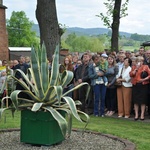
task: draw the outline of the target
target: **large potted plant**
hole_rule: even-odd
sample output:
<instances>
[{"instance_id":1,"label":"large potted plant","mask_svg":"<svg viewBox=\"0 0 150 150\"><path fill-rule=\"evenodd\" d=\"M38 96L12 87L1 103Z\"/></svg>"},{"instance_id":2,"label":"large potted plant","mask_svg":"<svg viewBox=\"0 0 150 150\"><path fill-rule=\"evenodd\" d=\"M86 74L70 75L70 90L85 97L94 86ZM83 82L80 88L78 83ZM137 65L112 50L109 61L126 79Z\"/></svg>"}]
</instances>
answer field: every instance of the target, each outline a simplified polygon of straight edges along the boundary
<instances>
[{"instance_id":1,"label":"large potted plant","mask_svg":"<svg viewBox=\"0 0 150 150\"><path fill-rule=\"evenodd\" d=\"M13 78L15 82L16 82L23 86L25 90L15 90L11 93L9 97L4 97L2 100L2 104L6 99L10 99L13 103L7 108L2 105L2 107L0 110L0 117L4 111L8 109L12 110L13 113L15 109L16 110L21 110L21 117L20 138L21 142L44 145L51 145L60 142L64 140L66 136L71 134L72 124L72 118L73 116L78 120L85 123L85 128L89 120L89 116L85 113L77 109L76 105L81 105L80 101L74 100L66 95L74 90L79 88L84 85L88 85L87 83L83 83L64 93L63 92L63 88L71 81L73 77L73 73L69 71L65 70L60 74L59 68L60 64L59 63L59 45L57 45L55 50L54 57L52 63L52 67L51 72L49 72L48 65L46 50L44 44L42 47L36 50L32 47L31 54L31 69L30 67L26 76L20 69L15 71L13 76L7 78ZM24 78L25 82L18 80L15 76L16 71L17 72L21 73L23 78ZM24 93L28 95L29 98L22 98L18 95L21 93ZM88 91L87 94L88 97Z\"/></svg>"}]
</instances>

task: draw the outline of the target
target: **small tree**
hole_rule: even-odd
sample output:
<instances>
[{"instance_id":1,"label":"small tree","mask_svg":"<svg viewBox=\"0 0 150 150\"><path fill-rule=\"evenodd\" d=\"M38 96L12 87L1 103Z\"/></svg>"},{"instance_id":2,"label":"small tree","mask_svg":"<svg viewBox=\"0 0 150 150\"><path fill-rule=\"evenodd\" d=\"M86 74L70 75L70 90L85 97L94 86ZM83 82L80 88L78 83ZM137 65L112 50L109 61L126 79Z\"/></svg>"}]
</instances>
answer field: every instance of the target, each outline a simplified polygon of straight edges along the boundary
<instances>
[{"instance_id":1,"label":"small tree","mask_svg":"<svg viewBox=\"0 0 150 150\"><path fill-rule=\"evenodd\" d=\"M106 25L107 27L112 29L111 44L111 50L114 51L118 51L118 42L119 32L120 18L124 17L128 15L126 12L127 11L127 7L129 0L125 0L125 1L122 5L122 0L107 0L107 2L104 2L104 6L105 5L107 9L106 16L102 13L99 14L101 15L95 15L101 18L104 23L105 27ZM111 21L112 19L112 23Z\"/></svg>"},{"instance_id":2,"label":"small tree","mask_svg":"<svg viewBox=\"0 0 150 150\"><path fill-rule=\"evenodd\" d=\"M11 16L10 19L7 19L7 24L6 22L8 34L9 46L23 47L30 46L34 45L34 46L38 44L38 40L36 36L36 32L32 31L31 28L32 28L33 22L28 19L24 11L17 12L13 11Z\"/></svg>"}]
</instances>

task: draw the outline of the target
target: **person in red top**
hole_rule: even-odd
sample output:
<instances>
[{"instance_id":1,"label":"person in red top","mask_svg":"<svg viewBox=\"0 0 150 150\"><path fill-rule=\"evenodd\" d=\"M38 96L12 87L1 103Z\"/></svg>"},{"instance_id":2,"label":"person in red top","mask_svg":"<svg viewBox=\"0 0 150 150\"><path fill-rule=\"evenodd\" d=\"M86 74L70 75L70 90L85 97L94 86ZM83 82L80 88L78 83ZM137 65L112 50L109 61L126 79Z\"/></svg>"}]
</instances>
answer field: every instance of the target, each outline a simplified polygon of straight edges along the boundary
<instances>
[{"instance_id":1,"label":"person in red top","mask_svg":"<svg viewBox=\"0 0 150 150\"><path fill-rule=\"evenodd\" d=\"M144 120L144 118L145 110L148 99L148 87L150 76L150 70L148 66L149 65L143 65L144 61L144 58L142 56L138 56L136 60L136 65L132 66L132 68L130 72L130 76L132 77L132 81L131 79L133 86L132 93L132 97L134 105L135 117L134 119L135 121L139 119L138 112L139 114L139 106L141 106L141 112L140 119L143 120ZM143 72L144 70L144 74Z\"/></svg>"}]
</instances>

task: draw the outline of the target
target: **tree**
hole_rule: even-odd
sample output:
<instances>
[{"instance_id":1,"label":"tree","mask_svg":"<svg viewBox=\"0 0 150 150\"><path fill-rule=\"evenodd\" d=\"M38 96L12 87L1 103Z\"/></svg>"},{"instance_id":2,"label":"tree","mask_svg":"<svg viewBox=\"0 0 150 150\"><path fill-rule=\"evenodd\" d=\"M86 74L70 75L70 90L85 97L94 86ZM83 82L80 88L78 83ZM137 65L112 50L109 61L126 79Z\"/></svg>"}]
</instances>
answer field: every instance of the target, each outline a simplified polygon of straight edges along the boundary
<instances>
[{"instance_id":1,"label":"tree","mask_svg":"<svg viewBox=\"0 0 150 150\"><path fill-rule=\"evenodd\" d=\"M28 19L24 11L17 12L13 11L9 20L6 21L7 28L8 34L9 46L18 47L25 47L34 45L34 46L38 44L38 40L36 36L36 32L34 32L31 30L33 23L33 22Z\"/></svg>"},{"instance_id":2,"label":"tree","mask_svg":"<svg viewBox=\"0 0 150 150\"><path fill-rule=\"evenodd\" d=\"M114 51L118 51L118 42L119 32L120 18L124 17L128 15L126 12L127 11L127 7L129 0L125 0L125 1L122 5L122 0L106 0L109 2L105 2L104 5L106 6L107 10L107 16L106 16L102 13L99 14L101 15L95 15L99 17L103 20L105 26L107 26L107 27L112 29L111 44L111 50ZM112 19L112 24L111 22Z\"/></svg>"},{"instance_id":3,"label":"tree","mask_svg":"<svg viewBox=\"0 0 150 150\"><path fill-rule=\"evenodd\" d=\"M91 50L89 51L94 52L102 51L104 50L105 38L104 36L103 38L104 34L103 36L95 37L80 36L76 36L76 34L74 33L70 34L69 34L66 40L63 40L63 45L61 46L65 45L66 47L66 44L68 49L69 47L69 50L73 52L73 51L84 52L86 50ZM66 48L65 46L64 48Z\"/></svg>"},{"instance_id":4,"label":"tree","mask_svg":"<svg viewBox=\"0 0 150 150\"><path fill-rule=\"evenodd\" d=\"M44 41L46 47L47 53L47 57L50 59L52 59L52 56L54 52L56 45L60 43L60 37L62 33L62 31L59 27L57 16L55 0L37 0L36 17L39 24L40 32L40 40L41 46Z\"/></svg>"}]
</instances>

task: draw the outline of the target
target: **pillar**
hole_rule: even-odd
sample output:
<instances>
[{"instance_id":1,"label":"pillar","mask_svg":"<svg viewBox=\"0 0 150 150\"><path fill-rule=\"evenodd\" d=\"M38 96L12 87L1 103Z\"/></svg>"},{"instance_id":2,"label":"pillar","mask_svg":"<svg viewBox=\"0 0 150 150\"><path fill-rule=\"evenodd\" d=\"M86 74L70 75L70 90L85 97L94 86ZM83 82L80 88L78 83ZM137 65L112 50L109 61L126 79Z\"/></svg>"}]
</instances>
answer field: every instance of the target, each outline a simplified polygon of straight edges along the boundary
<instances>
[{"instance_id":1,"label":"pillar","mask_svg":"<svg viewBox=\"0 0 150 150\"><path fill-rule=\"evenodd\" d=\"M8 42L8 36L6 26L6 18L5 11L7 8L7 7L3 5L3 0L0 0L0 60L4 60L4 59L8 60L9 58Z\"/></svg>"}]
</instances>

